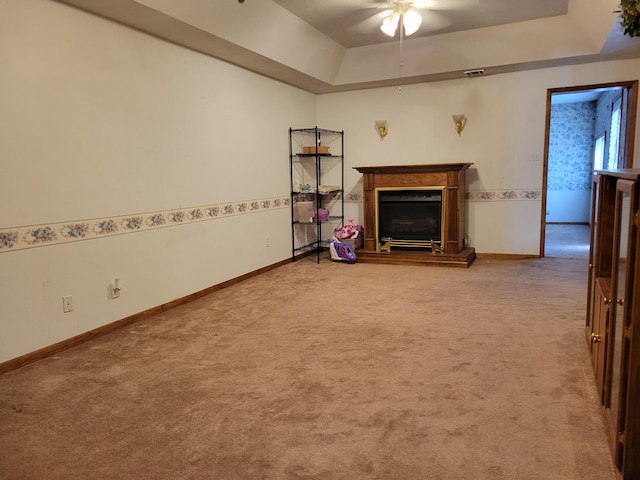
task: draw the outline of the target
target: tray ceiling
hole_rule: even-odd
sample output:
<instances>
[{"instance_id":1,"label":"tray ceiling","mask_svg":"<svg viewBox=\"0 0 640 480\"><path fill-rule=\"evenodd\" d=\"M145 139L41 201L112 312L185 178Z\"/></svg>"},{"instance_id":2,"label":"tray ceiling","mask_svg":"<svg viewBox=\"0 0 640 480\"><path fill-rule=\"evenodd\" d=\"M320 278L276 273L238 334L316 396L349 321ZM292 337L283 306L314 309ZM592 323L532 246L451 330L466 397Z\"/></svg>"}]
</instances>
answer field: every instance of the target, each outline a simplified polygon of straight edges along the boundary
<instances>
[{"instance_id":1,"label":"tray ceiling","mask_svg":"<svg viewBox=\"0 0 640 480\"><path fill-rule=\"evenodd\" d=\"M433 8L421 9L423 24L418 32L402 42L384 35L379 28L387 2L363 0L182 0L57 0L261 74L315 93L322 93L459 78L468 70L483 69L487 75L531 69L584 63L623 58L640 58L640 38L623 37L616 12L618 0L433 0Z\"/></svg>"}]
</instances>

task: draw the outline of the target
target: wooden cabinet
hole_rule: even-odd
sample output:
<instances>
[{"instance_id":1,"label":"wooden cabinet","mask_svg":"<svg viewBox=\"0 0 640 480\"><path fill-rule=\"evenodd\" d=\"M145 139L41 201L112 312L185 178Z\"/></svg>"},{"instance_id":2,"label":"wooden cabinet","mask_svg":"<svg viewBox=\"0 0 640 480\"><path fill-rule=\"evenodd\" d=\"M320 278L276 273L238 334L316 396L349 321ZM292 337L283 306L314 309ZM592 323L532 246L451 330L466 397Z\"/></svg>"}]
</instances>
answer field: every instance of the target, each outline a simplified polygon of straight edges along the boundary
<instances>
[{"instance_id":1,"label":"wooden cabinet","mask_svg":"<svg viewBox=\"0 0 640 480\"><path fill-rule=\"evenodd\" d=\"M589 262L588 294L586 332L598 390L603 408L604 419L613 459L619 478L627 480L640 478L640 257L637 253L637 248L640 243L640 222L638 217L640 192L640 170L622 170L598 171L594 178L594 191L592 200L591 243Z\"/></svg>"}]
</instances>

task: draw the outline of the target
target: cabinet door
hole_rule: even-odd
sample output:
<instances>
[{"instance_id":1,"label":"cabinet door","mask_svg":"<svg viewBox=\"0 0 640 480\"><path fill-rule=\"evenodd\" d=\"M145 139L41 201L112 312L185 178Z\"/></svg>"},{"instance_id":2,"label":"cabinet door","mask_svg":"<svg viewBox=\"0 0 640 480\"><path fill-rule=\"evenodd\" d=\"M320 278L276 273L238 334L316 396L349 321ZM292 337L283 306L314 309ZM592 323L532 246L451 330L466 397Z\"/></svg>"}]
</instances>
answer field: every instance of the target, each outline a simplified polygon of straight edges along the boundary
<instances>
[{"instance_id":1,"label":"cabinet door","mask_svg":"<svg viewBox=\"0 0 640 480\"><path fill-rule=\"evenodd\" d=\"M619 421L621 428L619 459L620 468L623 479L640 479L640 255L636 252L640 242L640 221L638 212L640 200L637 182L631 200L632 215L634 220L630 225L630 229L627 265L627 271L623 320L624 329L622 343L622 354L621 397Z\"/></svg>"},{"instance_id":2,"label":"cabinet door","mask_svg":"<svg viewBox=\"0 0 640 480\"><path fill-rule=\"evenodd\" d=\"M611 284L613 301L611 311L611 320L608 332L610 340L604 396L604 405L608 424L607 426L610 440L614 447L614 452L618 451L618 436L621 431L620 418L621 404L622 344L625 280L627 268L627 252L629 227L630 193L628 182L620 180L617 185L614 221L613 258Z\"/></svg>"},{"instance_id":3,"label":"cabinet door","mask_svg":"<svg viewBox=\"0 0 640 480\"><path fill-rule=\"evenodd\" d=\"M599 176L596 175L592 184L591 206L590 225L590 244L588 270L587 312L586 321L586 334L589 341L589 351L592 352L592 343L590 337L593 332L595 279L595 267L594 269L595 257L595 248L596 244L594 240L597 234L598 206L598 183Z\"/></svg>"},{"instance_id":4,"label":"cabinet door","mask_svg":"<svg viewBox=\"0 0 640 480\"><path fill-rule=\"evenodd\" d=\"M605 175L595 175L593 180L591 224L587 298L587 311L585 332L589 344L589 348L592 353L594 343L593 336L597 314L596 309L603 310L598 306L603 298L597 299L596 284L597 279L610 279L612 267L611 253L613 240L613 230L616 188L616 179ZM609 290L605 296L610 299Z\"/></svg>"},{"instance_id":5,"label":"cabinet door","mask_svg":"<svg viewBox=\"0 0 640 480\"><path fill-rule=\"evenodd\" d=\"M610 313L610 278L597 278L595 284L595 290L593 306L593 331L591 335L591 357L601 402L603 402L604 385L605 375L607 336L607 328L609 323Z\"/></svg>"},{"instance_id":6,"label":"cabinet door","mask_svg":"<svg viewBox=\"0 0 640 480\"><path fill-rule=\"evenodd\" d=\"M626 443L632 435L627 435L628 400L630 348L628 334L632 320L634 270L636 250L637 227L635 221L635 213L638 207L634 181L618 180L617 185L614 230L612 283L613 298L609 333L611 340L605 386L605 409L609 433L613 448L616 465L620 471L628 470L633 459L629 457L626 447ZM627 475L622 478L635 478Z\"/></svg>"}]
</instances>

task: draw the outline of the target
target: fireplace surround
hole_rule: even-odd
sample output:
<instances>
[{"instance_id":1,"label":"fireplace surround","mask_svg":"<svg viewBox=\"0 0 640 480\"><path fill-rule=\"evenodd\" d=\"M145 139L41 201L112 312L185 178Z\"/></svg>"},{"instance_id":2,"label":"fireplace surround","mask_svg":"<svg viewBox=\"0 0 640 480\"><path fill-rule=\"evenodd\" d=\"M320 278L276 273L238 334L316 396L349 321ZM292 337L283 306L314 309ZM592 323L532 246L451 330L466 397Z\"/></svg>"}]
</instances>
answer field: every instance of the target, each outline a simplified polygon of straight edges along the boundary
<instances>
[{"instance_id":1,"label":"fireplace surround","mask_svg":"<svg viewBox=\"0 0 640 480\"><path fill-rule=\"evenodd\" d=\"M353 167L363 175L364 203L364 248L358 251L358 261L366 262L420 265L443 265L469 267L475 258L475 249L465 245L465 218L464 203L466 183L465 172L473 163L452 163L446 164L398 165L387 166Z\"/></svg>"}]
</instances>

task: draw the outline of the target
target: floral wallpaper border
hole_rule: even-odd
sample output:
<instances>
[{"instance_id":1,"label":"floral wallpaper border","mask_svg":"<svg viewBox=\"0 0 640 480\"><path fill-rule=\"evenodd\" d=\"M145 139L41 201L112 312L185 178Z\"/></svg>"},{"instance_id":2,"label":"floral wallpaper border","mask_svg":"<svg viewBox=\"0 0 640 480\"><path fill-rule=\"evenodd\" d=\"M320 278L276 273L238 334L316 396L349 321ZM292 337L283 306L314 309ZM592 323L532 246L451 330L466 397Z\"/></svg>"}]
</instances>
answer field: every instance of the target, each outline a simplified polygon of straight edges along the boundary
<instances>
[{"instance_id":1,"label":"floral wallpaper border","mask_svg":"<svg viewBox=\"0 0 640 480\"><path fill-rule=\"evenodd\" d=\"M489 201L516 201L520 200L527 201L534 201L541 200L543 191L534 189L520 190L508 189L510 190L482 190L474 191L470 190L465 193L465 200L470 201L486 202Z\"/></svg>"},{"instance_id":2,"label":"floral wallpaper border","mask_svg":"<svg viewBox=\"0 0 640 480\"><path fill-rule=\"evenodd\" d=\"M160 211L141 214L135 214L89 220L82 220L41 225L0 229L0 253L37 247L105 237L148 230L217 219L231 216L247 214L290 207L290 196L203 206Z\"/></svg>"},{"instance_id":3,"label":"floral wallpaper border","mask_svg":"<svg viewBox=\"0 0 640 480\"><path fill-rule=\"evenodd\" d=\"M467 191L465 194L465 200L468 201L486 202L493 201L534 201L541 200L542 196L542 191L533 189L523 190L518 190L510 189L508 190L487 190ZM349 193L345 195L345 199L349 201L362 201L363 193Z\"/></svg>"},{"instance_id":4,"label":"floral wallpaper border","mask_svg":"<svg viewBox=\"0 0 640 480\"><path fill-rule=\"evenodd\" d=\"M104 218L0 229L0 253L38 247L124 234L217 219L230 216L247 214L290 207L290 196L272 198L160 211L148 213L127 215ZM486 190L482 191L466 191L466 200L482 202L497 201L514 201L519 200L532 201L541 200L541 190ZM358 202L362 200L363 193L349 193L344 196L347 201Z\"/></svg>"}]
</instances>

